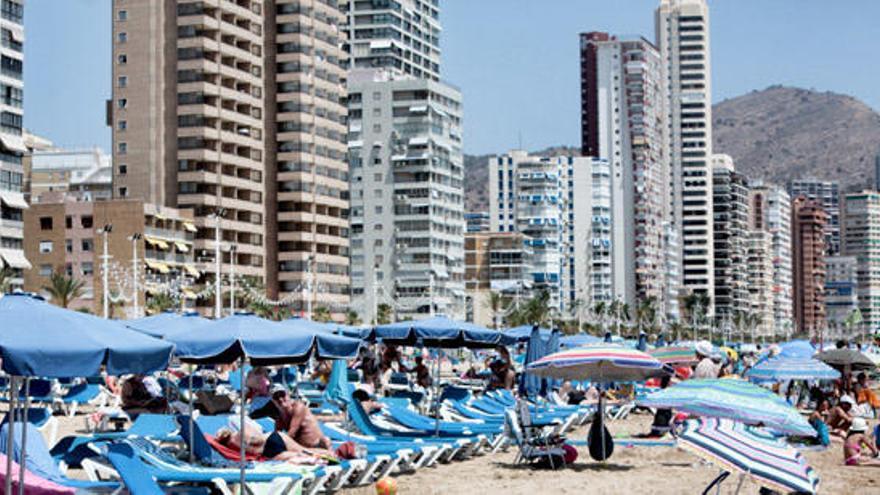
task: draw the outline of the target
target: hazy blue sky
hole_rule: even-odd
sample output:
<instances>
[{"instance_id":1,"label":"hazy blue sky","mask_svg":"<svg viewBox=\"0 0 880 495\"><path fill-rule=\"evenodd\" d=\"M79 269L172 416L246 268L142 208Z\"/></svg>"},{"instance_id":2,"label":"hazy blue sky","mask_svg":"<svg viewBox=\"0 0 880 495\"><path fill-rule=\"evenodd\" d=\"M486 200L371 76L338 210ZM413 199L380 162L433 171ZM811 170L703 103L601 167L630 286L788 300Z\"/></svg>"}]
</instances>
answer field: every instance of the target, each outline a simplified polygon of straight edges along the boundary
<instances>
[{"instance_id":1,"label":"hazy blue sky","mask_svg":"<svg viewBox=\"0 0 880 495\"><path fill-rule=\"evenodd\" d=\"M557 144L579 145L579 80L578 33L596 29L623 35L643 35L653 40L653 11L659 0L441 0L442 46L441 76L463 90L465 105L465 150L470 153L500 152L517 145L520 134L525 148L534 149ZM714 100L718 101L773 84L785 84L851 94L880 110L880 1L870 0L710 0ZM110 132L104 125L104 101L110 94L110 0L26 0L25 126L65 146L99 146L109 149Z\"/></svg>"}]
</instances>

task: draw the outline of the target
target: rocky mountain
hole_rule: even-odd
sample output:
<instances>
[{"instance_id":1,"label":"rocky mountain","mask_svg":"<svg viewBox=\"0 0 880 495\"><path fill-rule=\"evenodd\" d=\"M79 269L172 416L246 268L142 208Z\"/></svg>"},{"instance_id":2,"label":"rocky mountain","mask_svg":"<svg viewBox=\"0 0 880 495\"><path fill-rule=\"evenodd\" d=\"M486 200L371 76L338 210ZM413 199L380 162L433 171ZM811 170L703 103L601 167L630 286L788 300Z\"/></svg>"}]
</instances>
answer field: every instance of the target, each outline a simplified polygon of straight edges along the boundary
<instances>
[{"instance_id":1,"label":"rocky mountain","mask_svg":"<svg viewBox=\"0 0 880 495\"><path fill-rule=\"evenodd\" d=\"M782 184L792 178L815 176L820 179L839 180L844 187L858 187L873 184L875 156L880 152L880 115L861 101L847 95L780 86L772 86L764 90L753 92L718 103L713 108L713 128L714 152L730 154L734 159L736 168L751 178L761 178Z\"/></svg>"},{"instance_id":2,"label":"rocky mountain","mask_svg":"<svg viewBox=\"0 0 880 495\"><path fill-rule=\"evenodd\" d=\"M880 115L861 101L847 95L781 86L772 86L765 89L723 101L713 106L713 126L714 152L730 154L734 159L737 169L754 179L763 179L783 185L791 178L810 177L839 180L845 188L873 185L875 156L880 152ZM488 210L488 155L465 155L466 211ZM577 148L559 146L538 152L579 153Z\"/></svg>"}]
</instances>

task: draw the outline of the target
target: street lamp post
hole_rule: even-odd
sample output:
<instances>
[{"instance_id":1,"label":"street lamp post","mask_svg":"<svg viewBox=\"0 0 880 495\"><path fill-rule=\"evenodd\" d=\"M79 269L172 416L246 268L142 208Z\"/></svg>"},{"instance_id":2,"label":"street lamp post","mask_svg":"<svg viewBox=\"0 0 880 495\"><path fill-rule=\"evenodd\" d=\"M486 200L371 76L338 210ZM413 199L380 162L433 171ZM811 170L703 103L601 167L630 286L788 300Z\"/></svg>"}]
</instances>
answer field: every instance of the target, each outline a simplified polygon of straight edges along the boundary
<instances>
[{"instance_id":1,"label":"street lamp post","mask_svg":"<svg viewBox=\"0 0 880 495\"><path fill-rule=\"evenodd\" d=\"M112 224L107 223L97 232L103 235L103 255L101 256L102 260L102 288L103 310L103 316L105 319L109 318L109 261L110 257L108 249L108 237L113 228Z\"/></svg>"},{"instance_id":2,"label":"street lamp post","mask_svg":"<svg viewBox=\"0 0 880 495\"><path fill-rule=\"evenodd\" d=\"M133 308L133 317L135 318L139 317L139 311L140 311L138 298L139 294L138 279L138 254L137 250L138 242L143 236L139 233L134 233L129 238L132 242L132 286Z\"/></svg>"},{"instance_id":3,"label":"street lamp post","mask_svg":"<svg viewBox=\"0 0 880 495\"><path fill-rule=\"evenodd\" d=\"M235 295L235 271L236 261L237 245L233 244L229 247L230 257L230 315L234 315L236 310Z\"/></svg>"},{"instance_id":4,"label":"street lamp post","mask_svg":"<svg viewBox=\"0 0 880 495\"><path fill-rule=\"evenodd\" d=\"M215 294L215 318L222 318L222 301L221 278L221 220L226 212L226 208L219 208L208 217L215 219Z\"/></svg>"}]
</instances>

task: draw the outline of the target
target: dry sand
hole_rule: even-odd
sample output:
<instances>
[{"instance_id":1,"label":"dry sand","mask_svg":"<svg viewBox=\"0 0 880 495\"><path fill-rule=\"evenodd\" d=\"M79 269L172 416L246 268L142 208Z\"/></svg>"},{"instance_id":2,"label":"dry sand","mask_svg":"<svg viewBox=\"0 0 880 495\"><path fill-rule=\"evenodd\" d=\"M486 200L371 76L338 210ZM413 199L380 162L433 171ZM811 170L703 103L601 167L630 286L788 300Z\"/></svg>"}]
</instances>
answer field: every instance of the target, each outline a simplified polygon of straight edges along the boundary
<instances>
[{"instance_id":1,"label":"dry sand","mask_svg":"<svg viewBox=\"0 0 880 495\"><path fill-rule=\"evenodd\" d=\"M493 494L515 495L560 494L616 494L620 493L643 494L698 494L720 473L717 468L688 453L674 447L647 447L617 448L607 463L592 462L585 447L580 447L578 461L566 469L557 471L542 470L513 464L514 448L505 453L481 455L471 459L419 470L415 473L396 476L400 495ZM833 494L880 494L880 468L842 466L842 444L836 443L825 452L806 452L806 457L821 478L820 493ZM617 437L648 430L651 416L632 414L627 420L608 423L609 430ZM83 431L84 415L72 419L60 417L59 437ZM341 491L342 495L374 495L376 490L371 486ZM734 494L737 480L731 477L722 484L721 494ZM755 494L759 487L746 480L740 493ZM581 428L569 434L570 438L584 439L588 430Z\"/></svg>"}]
</instances>

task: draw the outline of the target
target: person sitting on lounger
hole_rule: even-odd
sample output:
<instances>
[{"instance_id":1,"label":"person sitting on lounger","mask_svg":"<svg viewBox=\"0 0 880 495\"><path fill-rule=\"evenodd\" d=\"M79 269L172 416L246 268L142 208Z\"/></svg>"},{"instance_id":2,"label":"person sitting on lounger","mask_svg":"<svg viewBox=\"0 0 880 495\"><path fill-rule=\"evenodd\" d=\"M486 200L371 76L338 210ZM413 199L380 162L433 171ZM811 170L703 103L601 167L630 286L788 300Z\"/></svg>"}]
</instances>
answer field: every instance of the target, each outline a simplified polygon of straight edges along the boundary
<instances>
[{"instance_id":1,"label":"person sitting on lounger","mask_svg":"<svg viewBox=\"0 0 880 495\"><path fill-rule=\"evenodd\" d=\"M156 384L155 386L143 375L139 374L130 377L123 382L121 397L123 410L131 416L143 413L165 413L168 407L168 402L162 395L161 387Z\"/></svg>"},{"instance_id":2,"label":"person sitting on lounger","mask_svg":"<svg viewBox=\"0 0 880 495\"><path fill-rule=\"evenodd\" d=\"M263 457L268 459L284 461L294 461L301 464L315 464L320 462L317 456L324 452L313 452L296 443L284 432L277 431L265 434L259 424L247 418L243 429L239 426L237 417L230 420L230 425L219 430L214 438L221 444L239 453L243 442L245 449L245 454L249 457Z\"/></svg>"},{"instance_id":3,"label":"person sitting on lounger","mask_svg":"<svg viewBox=\"0 0 880 495\"><path fill-rule=\"evenodd\" d=\"M362 389L358 389L353 392L352 397L359 402L367 414L372 414L380 411L384 408L383 404L374 400L366 390Z\"/></svg>"},{"instance_id":4,"label":"person sitting on lounger","mask_svg":"<svg viewBox=\"0 0 880 495\"><path fill-rule=\"evenodd\" d=\"M845 466L867 466L880 467L880 460L876 459L878 451L868 432L868 425L866 419L859 417L854 418L845 438L843 449ZM863 449L866 449L869 455L863 455Z\"/></svg>"},{"instance_id":5,"label":"person sitting on lounger","mask_svg":"<svg viewBox=\"0 0 880 495\"><path fill-rule=\"evenodd\" d=\"M411 371L415 373L416 377L416 384L424 388L430 388L433 382L430 371L424 363L424 360L422 356L415 356L415 367L413 367Z\"/></svg>"},{"instance_id":6,"label":"person sitting on lounger","mask_svg":"<svg viewBox=\"0 0 880 495\"><path fill-rule=\"evenodd\" d=\"M319 423L306 404L293 399L282 389L273 393L272 400L279 412L279 416L276 420L276 431L285 432L296 443L312 453L327 455L333 455L331 441L322 433Z\"/></svg>"}]
</instances>

